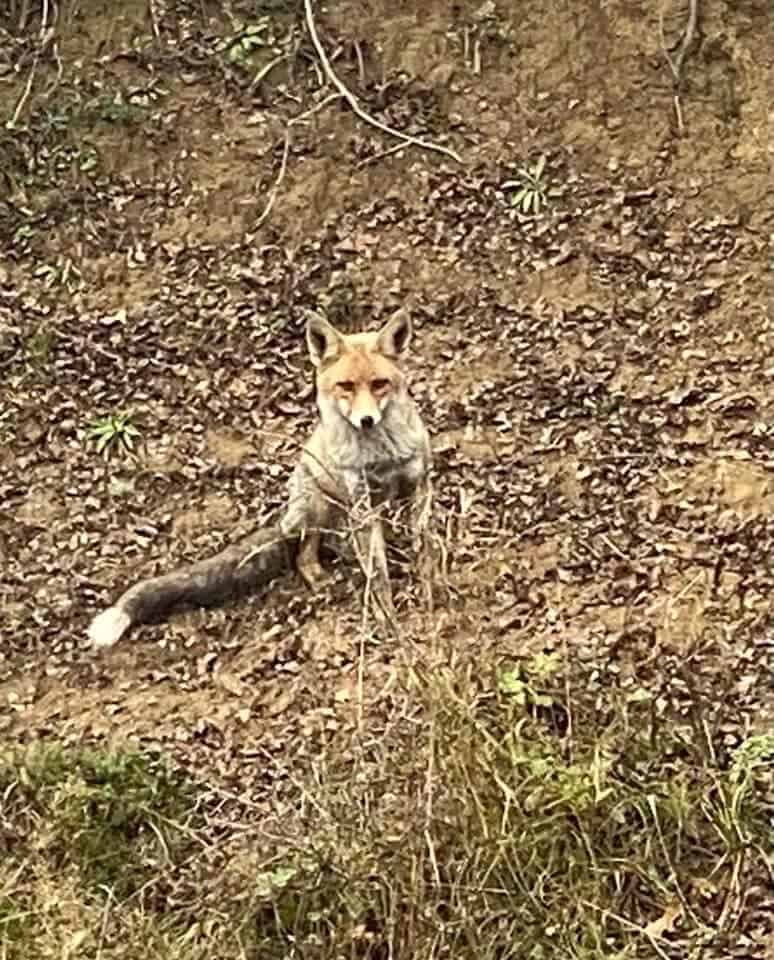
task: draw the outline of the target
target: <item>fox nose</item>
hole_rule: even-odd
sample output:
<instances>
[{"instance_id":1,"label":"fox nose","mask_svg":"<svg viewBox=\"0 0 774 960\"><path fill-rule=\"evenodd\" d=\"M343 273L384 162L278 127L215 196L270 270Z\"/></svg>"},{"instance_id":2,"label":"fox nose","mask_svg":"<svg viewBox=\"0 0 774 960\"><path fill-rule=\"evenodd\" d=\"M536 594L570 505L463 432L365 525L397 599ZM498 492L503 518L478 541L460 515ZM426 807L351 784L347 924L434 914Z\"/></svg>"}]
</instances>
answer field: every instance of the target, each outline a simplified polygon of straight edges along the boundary
<instances>
[{"instance_id":1,"label":"fox nose","mask_svg":"<svg viewBox=\"0 0 774 960\"><path fill-rule=\"evenodd\" d=\"M365 415L360 420L360 427L364 429L370 429L374 426L375 422L373 417L369 415Z\"/></svg>"}]
</instances>

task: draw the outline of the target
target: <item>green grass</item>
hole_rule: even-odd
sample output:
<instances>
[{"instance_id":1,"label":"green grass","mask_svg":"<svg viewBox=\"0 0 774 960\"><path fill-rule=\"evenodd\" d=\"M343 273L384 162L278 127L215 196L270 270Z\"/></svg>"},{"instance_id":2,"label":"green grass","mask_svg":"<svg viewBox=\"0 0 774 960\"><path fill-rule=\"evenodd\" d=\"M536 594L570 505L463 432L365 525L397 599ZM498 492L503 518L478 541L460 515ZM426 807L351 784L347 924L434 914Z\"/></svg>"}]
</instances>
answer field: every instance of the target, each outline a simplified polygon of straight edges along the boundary
<instances>
[{"instance_id":1,"label":"green grass","mask_svg":"<svg viewBox=\"0 0 774 960\"><path fill-rule=\"evenodd\" d=\"M188 844L183 824L194 801L193 788L161 762L136 753L109 752L87 750L71 753L56 747L40 747L22 754L13 753L0 758L0 791L4 797L4 815L14 823L16 839L43 853L48 864L56 871L76 870L83 885L90 890L110 891L111 895L121 899L136 893L179 848Z\"/></svg>"},{"instance_id":2,"label":"green grass","mask_svg":"<svg viewBox=\"0 0 774 960\"><path fill-rule=\"evenodd\" d=\"M771 777L774 737L752 739L718 766L687 748L679 730L665 727L655 734L647 701L641 697L625 711L612 703L602 729L587 722L582 701L573 705L575 732L568 730L569 712L563 684L538 676L526 701L510 692L476 692L477 682L452 675L416 679L432 718L424 746L392 759L383 757L384 777L372 770L367 781L394 780L401 795L400 818L355 817L355 810L380 810L378 791L361 791L337 781L333 770L318 778L325 785L325 821L337 825L318 849L318 873L295 878L278 899L281 906L261 929L260 956L284 956L273 944L318 944L323 957L337 957L356 941L375 956L459 957L525 960L655 956L678 943L681 957L708 944L721 946L742 919L738 911L752 876L766 877L765 855L774 838L760 783ZM324 910L309 893L325 886ZM306 898L307 910L287 909L293 890L295 908ZM413 769L413 785L405 777Z\"/></svg>"},{"instance_id":3,"label":"green grass","mask_svg":"<svg viewBox=\"0 0 774 960\"><path fill-rule=\"evenodd\" d=\"M672 958L721 958L747 928L771 879L774 736L750 737L731 750L693 736L682 722L667 722L642 688L585 692L554 655L505 666L488 678L469 668L412 670L404 677L403 704L384 740L339 737L306 771L298 770L299 806L266 828L264 814L237 804L227 817L206 812L222 802L217 789L197 786L156 758L130 753L41 748L5 756L0 765L3 826L8 851L0 887L0 942L7 958L60 957L63 943L78 933L78 957L277 958L381 958L500 960Z\"/></svg>"}]
</instances>

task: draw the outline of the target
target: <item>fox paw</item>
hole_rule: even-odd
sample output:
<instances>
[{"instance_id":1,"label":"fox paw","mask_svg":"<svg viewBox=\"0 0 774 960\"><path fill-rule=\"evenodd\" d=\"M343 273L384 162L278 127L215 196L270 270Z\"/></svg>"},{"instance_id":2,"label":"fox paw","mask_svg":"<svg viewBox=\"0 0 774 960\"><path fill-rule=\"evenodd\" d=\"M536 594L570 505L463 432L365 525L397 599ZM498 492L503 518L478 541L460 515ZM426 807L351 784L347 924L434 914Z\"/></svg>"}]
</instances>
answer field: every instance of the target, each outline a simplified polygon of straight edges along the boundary
<instances>
[{"instance_id":1,"label":"fox paw","mask_svg":"<svg viewBox=\"0 0 774 960\"><path fill-rule=\"evenodd\" d=\"M332 578L323 568L319 563L299 564L299 572L306 583L310 590L316 592L323 589L330 582Z\"/></svg>"}]
</instances>

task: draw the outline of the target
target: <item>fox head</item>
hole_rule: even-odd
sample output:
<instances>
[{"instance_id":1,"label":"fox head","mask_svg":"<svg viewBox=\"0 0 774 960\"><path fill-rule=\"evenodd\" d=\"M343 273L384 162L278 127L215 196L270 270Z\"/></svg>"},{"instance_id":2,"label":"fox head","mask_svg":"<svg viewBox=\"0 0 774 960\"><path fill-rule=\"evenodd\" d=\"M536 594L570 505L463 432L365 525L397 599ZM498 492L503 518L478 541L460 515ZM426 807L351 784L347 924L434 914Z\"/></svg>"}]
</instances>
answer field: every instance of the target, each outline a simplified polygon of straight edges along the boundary
<instances>
[{"instance_id":1,"label":"fox head","mask_svg":"<svg viewBox=\"0 0 774 960\"><path fill-rule=\"evenodd\" d=\"M340 332L320 316L312 315L307 323L307 343L312 361L317 369L317 395L321 414L325 419L333 411L345 419L354 429L367 431L375 427L383 420L391 403L406 393L405 378L396 361L406 352L412 335L412 324L409 315L400 310L377 332L347 335Z\"/></svg>"}]
</instances>

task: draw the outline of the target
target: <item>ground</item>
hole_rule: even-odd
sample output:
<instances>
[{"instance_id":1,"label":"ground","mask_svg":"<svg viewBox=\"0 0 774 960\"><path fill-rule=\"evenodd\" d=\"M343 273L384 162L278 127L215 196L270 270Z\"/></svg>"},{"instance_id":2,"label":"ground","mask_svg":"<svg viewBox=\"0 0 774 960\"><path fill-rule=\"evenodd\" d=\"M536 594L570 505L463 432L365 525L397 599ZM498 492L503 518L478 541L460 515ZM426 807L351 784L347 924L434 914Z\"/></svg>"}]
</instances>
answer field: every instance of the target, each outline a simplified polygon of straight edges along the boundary
<instances>
[{"instance_id":1,"label":"ground","mask_svg":"<svg viewBox=\"0 0 774 960\"><path fill-rule=\"evenodd\" d=\"M639 691L665 723L696 724L719 754L772 730L774 718L774 415L774 329L769 312L768 24L765 3L706 2L683 69L678 104L660 33L658 3L546 4L364 0L311 6L333 67L372 117L458 153L461 159L395 141L336 100L286 127L331 93L298 2L205 3L63 3L49 37L37 9L19 30L20 4L1 5L0 110L11 122L0 133L0 617L0 730L6 742L123 745L163 753L272 823L292 822L331 751L342 751L369 778L368 744L395 744L397 766L427 720L413 692L420 676L466 677L480 696L502 665L558 653L565 677L604 711L623 691ZM405 633L398 645L361 628L360 581L344 568L328 593L313 597L292 574L243 603L139 629L117 649L95 656L84 641L88 620L136 579L207 554L261 522L281 504L286 478L314 417L311 371L303 340L304 309L316 308L347 329L377 324L405 304L415 319L411 384L435 441L435 531L444 556L432 612L411 575L400 578L397 597ZM139 432L133 456L115 443L108 458L98 455L88 424L128 409ZM753 899L735 925L748 956L772 956L765 908ZM522 173L544 156L545 197L538 216L514 203ZM686 10L667 2L663 36L670 50L678 47ZM744 861L756 890L765 866Z\"/></svg>"}]
</instances>

